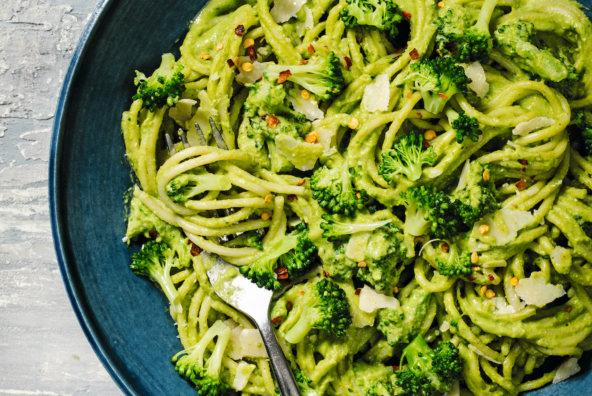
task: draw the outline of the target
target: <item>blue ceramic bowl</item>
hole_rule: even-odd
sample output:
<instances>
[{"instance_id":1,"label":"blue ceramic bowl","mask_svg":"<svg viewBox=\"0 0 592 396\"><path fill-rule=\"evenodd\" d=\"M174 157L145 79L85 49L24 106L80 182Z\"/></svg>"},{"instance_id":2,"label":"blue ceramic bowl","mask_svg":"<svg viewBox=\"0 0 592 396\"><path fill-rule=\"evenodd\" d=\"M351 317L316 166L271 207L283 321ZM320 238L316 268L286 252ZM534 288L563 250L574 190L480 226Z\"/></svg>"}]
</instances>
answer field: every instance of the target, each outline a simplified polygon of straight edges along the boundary
<instances>
[{"instance_id":1,"label":"blue ceramic bowl","mask_svg":"<svg viewBox=\"0 0 592 396\"><path fill-rule=\"evenodd\" d=\"M131 186L130 171L124 158L124 145L120 129L121 113L129 107L134 90L132 82L135 69L152 70L159 66L160 54L176 50L172 46L187 31L187 24L205 4L207 0L103 0L93 14L84 32L67 73L57 108L51 147L49 185L51 220L57 258L70 300L87 338L107 370L126 395L197 395L192 386L176 374L169 359L182 348L172 319L165 309L168 305L163 295L147 280L136 277L129 268L132 251L121 240L125 234L123 193ZM531 393L535 395L576 395L592 394L592 374L590 370L590 357L580 360L584 373L568 381Z\"/></svg>"}]
</instances>

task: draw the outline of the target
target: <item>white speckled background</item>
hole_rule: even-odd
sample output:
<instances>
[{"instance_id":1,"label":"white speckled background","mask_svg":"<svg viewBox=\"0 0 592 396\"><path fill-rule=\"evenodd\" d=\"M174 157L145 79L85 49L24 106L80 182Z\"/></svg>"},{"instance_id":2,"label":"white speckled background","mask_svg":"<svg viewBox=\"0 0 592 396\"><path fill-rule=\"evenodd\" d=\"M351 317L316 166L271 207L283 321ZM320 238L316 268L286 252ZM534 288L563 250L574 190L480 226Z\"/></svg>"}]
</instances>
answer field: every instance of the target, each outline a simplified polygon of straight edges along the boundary
<instances>
[{"instance_id":1,"label":"white speckled background","mask_svg":"<svg viewBox=\"0 0 592 396\"><path fill-rule=\"evenodd\" d=\"M82 332L67 297L55 257L49 221L47 181L50 138L56 104L63 79L79 37L98 0L0 0L0 395L118 395L122 394L98 360Z\"/></svg>"}]
</instances>

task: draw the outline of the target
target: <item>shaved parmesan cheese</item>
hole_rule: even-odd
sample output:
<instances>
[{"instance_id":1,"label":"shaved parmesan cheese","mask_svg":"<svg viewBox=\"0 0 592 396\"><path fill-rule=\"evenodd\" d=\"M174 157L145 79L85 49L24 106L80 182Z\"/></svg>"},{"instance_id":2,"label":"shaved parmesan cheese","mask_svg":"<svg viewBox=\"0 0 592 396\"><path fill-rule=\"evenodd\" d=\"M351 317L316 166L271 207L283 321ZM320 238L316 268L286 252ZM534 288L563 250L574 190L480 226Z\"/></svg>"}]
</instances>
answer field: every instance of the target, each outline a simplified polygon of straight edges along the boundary
<instances>
[{"instance_id":1,"label":"shaved parmesan cheese","mask_svg":"<svg viewBox=\"0 0 592 396\"><path fill-rule=\"evenodd\" d=\"M236 77L236 81L242 84L251 84L255 83L258 79L262 77L267 68L267 65L256 61L252 62L248 56L243 57L239 57L239 64L241 65L246 62L252 63L253 67L251 71L247 72L241 67L239 67L240 73Z\"/></svg>"},{"instance_id":2,"label":"shaved parmesan cheese","mask_svg":"<svg viewBox=\"0 0 592 396\"><path fill-rule=\"evenodd\" d=\"M122 240L122 242L127 243L128 239L128 237L123 237Z\"/></svg>"},{"instance_id":3,"label":"shaved parmesan cheese","mask_svg":"<svg viewBox=\"0 0 592 396\"><path fill-rule=\"evenodd\" d=\"M552 382L554 384L565 380L578 373L581 369L577 362L579 358L570 358L562 364L559 367Z\"/></svg>"},{"instance_id":4,"label":"shaved parmesan cheese","mask_svg":"<svg viewBox=\"0 0 592 396\"><path fill-rule=\"evenodd\" d=\"M210 79L214 81L220 80L219 79L220 77L218 73L216 71L214 74L210 75Z\"/></svg>"},{"instance_id":5,"label":"shaved parmesan cheese","mask_svg":"<svg viewBox=\"0 0 592 396\"><path fill-rule=\"evenodd\" d=\"M444 321L440 327L439 330L443 333L447 332L450 328L450 325L448 321Z\"/></svg>"},{"instance_id":6,"label":"shaved parmesan cheese","mask_svg":"<svg viewBox=\"0 0 592 396\"><path fill-rule=\"evenodd\" d=\"M489 90L489 84L486 80L486 76L484 70L482 66L479 62L474 62L465 69L465 74L473 81L467 86L470 88L481 98L485 96Z\"/></svg>"},{"instance_id":7,"label":"shaved parmesan cheese","mask_svg":"<svg viewBox=\"0 0 592 396\"><path fill-rule=\"evenodd\" d=\"M459 191L465 188L467 183L466 184L466 179L470 169L470 161L471 160L467 159L464 165L459 178L459 183L455 191Z\"/></svg>"},{"instance_id":8,"label":"shaved parmesan cheese","mask_svg":"<svg viewBox=\"0 0 592 396\"><path fill-rule=\"evenodd\" d=\"M233 383L231 387L238 391L242 391L247 384L250 376L256 367L254 364L250 364L244 361L240 361L238 365L235 377Z\"/></svg>"},{"instance_id":9,"label":"shaved parmesan cheese","mask_svg":"<svg viewBox=\"0 0 592 396\"><path fill-rule=\"evenodd\" d=\"M242 357L241 335L244 329L242 326L237 326L232 329L231 334L228 345L227 344L226 352L231 359L236 360L240 360Z\"/></svg>"},{"instance_id":10,"label":"shaved parmesan cheese","mask_svg":"<svg viewBox=\"0 0 592 396\"><path fill-rule=\"evenodd\" d=\"M495 297L490 300L494 303L495 307L494 314L512 314L518 311L516 309L513 305L508 305L506 299L502 297ZM523 306L519 308L521 309L524 308L526 305L522 302Z\"/></svg>"},{"instance_id":11,"label":"shaved parmesan cheese","mask_svg":"<svg viewBox=\"0 0 592 396\"><path fill-rule=\"evenodd\" d=\"M242 357L268 358L268 355L261 336L258 329L245 329L241 332L240 339L242 350Z\"/></svg>"},{"instance_id":12,"label":"shaved parmesan cheese","mask_svg":"<svg viewBox=\"0 0 592 396\"><path fill-rule=\"evenodd\" d=\"M561 285L547 284L545 279L542 277L540 272L538 273L532 273L530 278L520 279L518 284L515 288L517 295L525 302L529 305L534 305L538 307L542 307L560 297L567 294Z\"/></svg>"},{"instance_id":13,"label":"shaved parmesan cheese","mask_svg":"<svg viewBox=\"0 0 592 396\"><path fill-rule=\"evenodd\" d=\"M390 97L389 84L389 78L387 74L382 74L377 76L374 83L366 86L362 102L366 111L372 112L377 111L387 111L388 109Z\"/></svg>"},{"instance_id":14,"label":"shaved parmesan cheese","mask_svg":"<svg viewBox=\"0 0 592 396\"><path fill-rule=\"evenodd\" d=\"M468 344L469 349L470 349L478 355L483 357L487 360L493 363L502 365L502 362L499 362L494 359L489 357L484 354L478 349L471 344Z\"/></svg>"},{"instance_id":15,"label":"shaved parmesan cheese","mask_svg":"<svg viewBox=\"0 0 592 396\"><path fill-rule=\"evenodd\" d=\"M324 146L324 150L321 156L329 156L336 152L336 131L328 129L322 128L318 128L320 129L316 129L319 136L317 141Z\"/></svg>"},{"instance_id":16,"label":"shaved parmesan cheese","mask_svg":"<svg viewBox=\"0 0 592 396\"><path fill-rule=\"evenodd\" d=\"M493 236L496 240L497 246L505 245L516 237L518 232L532 221L534 217L529 211L517 211L504 208L490 215L485 216L482 221L475 223L474 228L474 232L479 232L478 229L481 224L487 224L490 228L486 236Z\"/></svg>"},{"instance_id":17,"label":"shaved parmesan cheese","mask_svg":"<svg viewBox=\"0 0 592 396\"><path fill-rule=\"evenodd\" d=\"M517 135L524 136L531 132L541 128L550 126L555 124L555 120L550 118L544 117L536 117L532 119L532 120L518 124L513 130L513 134Z\"/></svg>"},{"instance_id":18,"label":"shaved parmesan cheese","mask_svg":"<svg viewBox=\"0 0 592 396\"><path fill-rule=\"evenodd\" d=\"M399 309L400 305L398 301L395 297L390 297L380 293L366 285L365 285L360 294L360 310L370 313L382 308Z\"/></svg>"},{"instance_id":19,"label":"shaved parmesan cheese","mask_svg":"<svg viewBox=\"0 0 592 396\"><path fill-rule=\"evenodd\" d=\"M451 388L450 387L450 391L445 394L445 396L460 396L460 386L459 381L455 381Z\"/></svg>"},{"instance_id":20,"label":"shaved parmesan cheese","mask_svg":"<svg viewBox=\"0 0 592 396\"><path fill-rule=\"evenodd\" d=\"M291 93L288 97L293 106L296 111L301 113L305 115L308 120L313 121L324 118L324 114L322 110L319 109L317 102L312 100L312 98L304 100L297 90L293 90L296 92L289 92Z\"/></svg>"},{"instance_id":21,"label":"shaved parmesan cheese","mask_svg":"<svg viewBox=\"0 0 592 396\"><path fill-rule=\"evenodd\" d=\"M370 234L367 232L359 232L353 234L350 238L346 250L345 255L352 260L359 262L364 261L366 248L367 246Z\"/></svg>"},{"instance_id":22,"label":"shaved parmesan cheese","mask_svg":"<svg viewBox=\"0 0 592 396\"><path fill-rule=\"evenodd\" d=\"M306 0L274 0L274 6L270 12L273 19L276 23L283 23L296 16L297 13L306 2Z\"/></svg>"},{"instance_id":23,"label":"shaved parmesan cheese","mask_svg":"<svg viewBox=\"0 0 592 396\"><path fill-rule=\"evenodd\" d=\"M174 107L170 108L169 112L169 116L175 120L179 125L184 125L186 121L190 120L192 117L192 107L197 104L197 101L190 99L181 99Z\"/></svg>"},{"instance_id":24,"label":"shaved parmesan cheese","mask_svg":"<svg viewBox=\"0 0 592 396\"><path fill-rule=\"evenodd\" d=\"M308 30L313 28L314 26L314 22L313 17L312 10L307 7L305 7L305 20L304 27Z\"/></svg>"}]
</instances>

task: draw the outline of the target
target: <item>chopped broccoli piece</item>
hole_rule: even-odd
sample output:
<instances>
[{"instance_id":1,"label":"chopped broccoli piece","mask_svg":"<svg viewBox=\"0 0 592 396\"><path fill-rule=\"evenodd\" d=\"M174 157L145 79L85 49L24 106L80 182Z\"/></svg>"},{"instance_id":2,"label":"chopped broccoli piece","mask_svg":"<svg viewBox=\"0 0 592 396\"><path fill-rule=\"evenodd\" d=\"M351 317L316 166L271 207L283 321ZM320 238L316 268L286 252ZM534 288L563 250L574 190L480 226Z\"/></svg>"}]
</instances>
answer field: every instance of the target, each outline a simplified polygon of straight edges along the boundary
<instances>
[{"instance_id":1,"label":"chopped broccoli piece","mask_svg":"<svg viewBox=\"0 0 592 396\"><path fill-rule=\"evenodd\" d=\"M441 113L449 99L457 93L467 93L467 85L473 81L465 75L464 69L460 66L455 64L453 59L449 57L439 57L434 59L421 58L417 61L411 64L411 72L405 79L413 82L414 88L421 91L424 102L424 106L427 111L436 114Z\"/></svg>"},{"instance_id":2,"label":"chopped broccoli piece","mask_svg":"<svg viewBox=\"0 0 592 396\"><path fill-rule=\"evenodd\" d=\"M577 72L576 68L569 64L564 60L563 60L566 67L568 71L568 77L558 82L550 81L548 83L549 86L559 91L562 95L568 99L574 99L576 90L578 84L581 80L581 76Z\"/></svg>"},{"instance_id":3,"label":"chopped broccoli piece","mask_svg":"<svg viewBox=\"0 0 592 396\"><path fill-rule=\"evenodd\" d=\"M379 166L379 174L383 176L387 182L392 183L394 176L403 173L409 180L414 181L421 177L423 164L434 165L437 156L432 147L425 148L423 142L423 133L412 131L407 135L403 135L399 141L393 145L393 149L387 152L382 154L383 161Z\"/></svg>"},{"instance_id":4,"label":"chopped broccoli piece","mask_svg":"<svg viewBox=\"0 0 592 396\"><path fill-rule=\"evenodd\" d=\"M310 61L304 65L268 65L266 75L269 80L275 81L279 78L281 73L288 74L287 80L299 85L323 100L327 100L339 94L343 88L344 84L340 62L333 52L327 53L320 53L316 55L316 59Z\"/></svg>"},{"instance_id":5,"label":"chopped broccoli piece","mask_svg":"<svg viewBox=\"0 0 592 396\"><path fill-rule=\"evenodd\" d=\"M279 290L282 286L279 280L293 279L304 274L313 267L316 261L316 254L317 250L308 237L308 228L302 222L294 231L278 240L275 244L265 251L263 255L247 266L240 267L240 272L260 287L264 287L271 290ZM285 271L280 271L276 279L276 271L278 260L283 264Z\"/></svg>"},{"instance_id":6,"label":"chopped broccoli piece","mask_svg":"<svg viewBox=\"0 0 592 396\"><path fill-rule=\"evenodd\" d=\"M224 246L229 247L255 247L260 250L263 250L262 242L263 236L255 231L251 231L243 234L225 243Z\"/></svg>"},{"instance_id":7,"label":"chopped broccoli piece","mask_svg":"<svg viewBox=\"0 0 592 396\"><path fill-rule=\"evenodd\" d=\"M459 216L461 217L463 222L468 228L472 228L474 223L487 215L501 208L496 199L496 194L495 185L491 177L486 181L483 177L484 172L490 170L488 165L483 165L477 161L473 161L470 166L470 169L466 179L466 186L462 189L453 193L452 198L456 200L455 202Z\"/></svg>"},{"instance_id":8,"label":"chopped broccoli piece","mask_svg":"<svg viewBox=\"0 0 592 396\"><path fill-rule=\"evenodd\" d=\"M347 301L345 292L336 284L326 279L323 279L315 283L308 285L303 298L304 308L298 321L286 334L285 339L292 344L297 344L305 337L312 328L323 330L329 334L338 337L343 337L352 322L349 303Z\"/></svg>"},{"instance_id":9,"label":"chopped broccoli piece","mask_svg":"<svg viewBox=\"0 0 592 396\"><path fill-rule=\"evenodd\" d=\"M465 228L461 218L458 215L458 208L460 201L451 201L447 195L441 192L437 192L433 186L423 186L419 187L412 187L399 195L405 200L406 212L406 218L404 228L406 234L417 236L426 234L431 230L437 238L448 239L462 232Z\"/></svg>"},{"instance_id":10,"label":"chopped broccoli piece","mask_svg":"<svg viewBox=\"0 0 592 396\"><path fill-rule=\"evenodd\" d=\"M436 22L437 28L436 42L441 52L452 55L456 61L463 63L469 63L477 61L483 62L488 59L492 46L492 41L489 29L489 23L494 10L497 4L497 0L485 0L481 8L478 20L472 27L465 29L465 17L459 9L450 10L442 17L438 18Z\"/></svg>"},{"instance_id":11,"label":"chopped broccoli piece","mask_svg":"<svg viewBox=\"0 0 592 396\"><path fill-rule=\"evenodd\" d=\"M390 366L386 366L380 363L376 364L371 364L361 361L356 361L353 363L356 382L357 384L363 392L362 394L366 396L390 396L394 394L394 392L390 392L384 393L385 390L390 391L391 389L389 379L393 373L393 368Z\"/></svg>"},{"instance_id":12,"label":"chopped broccoli piece","mask_svg":"<svg viewBox=\"0 0 592 396\"><path fill-rule=\"evenodd\" d=\"M175 177L166 185L166 194L175 202L181 204L196 196L205 192L214 190L221 191L225 191L232 188L230 180L227 175L216 175L209 173L204 167L199 167Z\"/></svg>"},{"instance_id":13,"label":"chopped broccoli piece","mask_svg":"<svg viewBox=\"0 0 592 396\"><path fill-rule=\"evenodd\" d=\"M304 375L302 371L295 371L294 376L298 387L302 396L322 396L319 392L309 386L312 380Z\"/></svg>"},{"instance_id":14,"label":"chopped broccoli piece","mask_svg":"<svg viewBox=\"0 0 592 396\"><path fill-rule=\"evenodd\" d=\"M348 241L346 240L345 242L341 241L338 247L334 249L319 249L319 256L321 256L323 266L323 270L327 273L329 277L338 279L339 280L347 280L352 278L358 271L358 263L346 256L346 252ZM330 244L332 242L326 242Z\"/></svg>"},{"instance_id":15,"label":"chopped broccoli piece","mask_svg":"<svg viewBox=\"0 0 592 396\"><path fill-rule=\"evenodd\" d=\"M504 25L494 32L497 48L505 55L509 57L522 68L547 80L559 82L568 78L570 74L564 62L558 59L547 49L541 49L537 47L537 40L533 24L525 21L519 21L510 25Z\"/></svg>"},{"instance_id":16,"label":"chopped broccoli piece","mask_svg":"<svg viewBox=\"0 0 592 396\"><path fill-rule=\"evenodd\" d=\"M592 155L592 123L588 121L588 118L584 110L579 110L575 117L570 123L570 139L574 148L583 156L588 156Z\"/></svg>"},{"instance_id":17,"label":"chopped broccoli piece","mask_svg":"<svg viewBox=\"0 0 592 396\"><path fill-rule=\"evenodd\" d=\"M172 362L176 364L175 370L180 374L193 382L200 395L205 396L218 396L224 394L230 387L221 380L221 374L222 360L231 335L231 329L218 319L214 324L206 333L197 344L185 350L180 352L172 358ZM217 337L214 350L205 363L207 347L213 340ZM182 358L177 358L182 354Z\"/></svg>"},{"instance_id":18,"label":"chopped broccoli piece","mask_svg":"<svg viewBox=\"0 0 592 396\"><path fill-rule=\"evenodd\" d=\"M148 276L151 280L159 285L169 301L174 312L181 313L182 311L181 299L178 292L173 283L170 273L172 268L178 265L174 250L170 249L166 244L152 241L145 244L141 250L133 255L130 267L136 275L141 275Z\"/></svg>"},{"instance_id":19,"label":"chopped broccoli piece","mask_svg":"<svg viewBox=\"0 0 592 396\"><path fill-rule=\"evenodd\" d=\"M392 220L377 221L370 223L342 223L335 220L330 215L324 214L321 219L326 220L319 225L324 231L322 236L330 241L338 239L345 235L366 231L369 232L390 223Z\"/></svg>"},{"instance_id":20,"label":"chopped broccoli piece","mask_svg":"<svg viewBox=\"0 0 592 396\"><path fill-rule=\"evenodd\" d=\"M310 181L313 192L313 197L319 204L322 208L331 214L342 214L347 217L353 216L357 210L363 210L365 206L362 194L353 187L351 177L351 171L346 160L341 167L331 168L324 166L317 169L311 177Z\"/></svg>"},{"instance_id":21,"label":"chopped broccoli piece","mask_svg":"<svg viewBox=\"0 0 592 396\"><path fill-rule=\"evenodd\" d=\"M403 359L407 360L408 366L395 372L397 386L401 388L400 396L429 396L447 393L455 382L461 378L462 364L458 349L451 343L442 343L433 350L419 334L403 351Z\"/></svg>"},{"instance_id":22,"label":"chopped broccoli piece","mask_svg":"<svg viewBox=\"0 0 592 396\"><path fill-rule=\"evenodd\" d=\"M184 65L179 62L175 62L174 54L163 54L161 64L157 70L148 79L142 72L136 71L136 77L133 82L137 87L139 84L138 92L131 98L134 100L141 99L143 102L142 106L153 112L158 108L161 108L166 105L170 107L174 106L178 101L185 90L185 78L182 72Z\"/></svg>"},{"instance_id":23,"label":"chopped broccoli piece","mask_svg":"<svg viewBox=\"0 0 592 396\"><path fill-rule=\"evenodd\" d=\"M346 0L348 5L339 13L346 27L351 29L360 26L367 30L376 30L387 33L390 38L395 38L399 32L397 26L402 20L402 15L397 13L398 5L392 0Z\"/></svg>"},{"instance_id":24,"label":"chopped broccoli piece","mask_svg":"<svg viewBox=\"0 0 592 396\"><path fill-rule=\"evenodd\" d=\"M249 94L244 104L245 114L245 118L266 117L269 115L273 115L277 117L283 117L294 120L300 123L311 124L306 122L306 118L304 114L297 112L290 107L290 103L284 86L271 81L266 75L261 81L249 86ZM266 125L267 121L262 121L262 125Z\"/></svg>"},{"instance_id":25,"label":"chopped broccoli piece","mask_svg":"<svg viewBox=\"0 0 592 396\"><path fill-rule=\"evenodd\" d=\"M452 244L449 251L447 260L445 261L436 258L436 262L438 265L438 270L441 275L449 276L460 275L466 275L472 273L471 264L471 254L468 252L460 251L456 244Z\"/></svg>"},{"instance_id":26,"label":"chopped broccoli piece","mask_svg":"<svg viewBox=\"0 0 592 396\"><path fill-rule=\"evenodd\" d=\"M478 142L479 136L483 134L479 127L479 123L475 117L471 117L466 114L464 110L460 110L458 113L450 108L446 110L446 114L452 127L456 134L456 141L461 145L466 137L473 142Z\"/></svg>"}]
</instances>

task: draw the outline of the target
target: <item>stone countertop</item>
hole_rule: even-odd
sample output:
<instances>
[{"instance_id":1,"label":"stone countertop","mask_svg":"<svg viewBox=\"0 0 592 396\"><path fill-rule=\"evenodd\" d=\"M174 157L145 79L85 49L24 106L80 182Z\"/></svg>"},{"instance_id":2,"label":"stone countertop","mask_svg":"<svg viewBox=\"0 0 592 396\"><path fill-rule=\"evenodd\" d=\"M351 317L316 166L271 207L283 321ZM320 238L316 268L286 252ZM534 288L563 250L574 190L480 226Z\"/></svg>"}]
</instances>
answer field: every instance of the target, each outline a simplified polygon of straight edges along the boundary
<instances>
[{"instance_id":1,"label":"stone countertop","mask_svg":"<svg viewBox=\"0 0 592 396\"><path fill-rule=\"evenodd\" d=\"M0 0L0 395L121 395L122 393L99 362L78 323L67 296L56 261L49 220L48 197L48 163L51 132L57 100L69 62L84 26L99 0Z\"/></svg>"}]
</instances>

